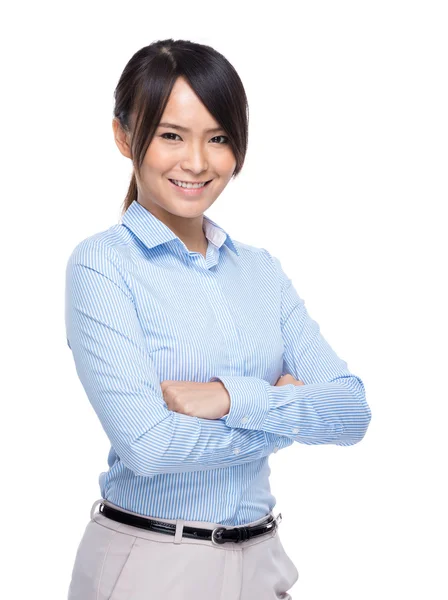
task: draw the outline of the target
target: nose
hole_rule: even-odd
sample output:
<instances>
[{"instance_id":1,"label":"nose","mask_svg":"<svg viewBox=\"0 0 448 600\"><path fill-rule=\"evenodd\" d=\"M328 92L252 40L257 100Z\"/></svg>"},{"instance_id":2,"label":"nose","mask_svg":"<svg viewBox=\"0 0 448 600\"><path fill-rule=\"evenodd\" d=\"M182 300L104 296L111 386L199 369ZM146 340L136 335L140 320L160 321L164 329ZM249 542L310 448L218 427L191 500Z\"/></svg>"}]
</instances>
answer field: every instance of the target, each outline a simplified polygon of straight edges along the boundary
<instances>
[{"instance_id":1,"label":"nose","mask_svg":"<svg viewBox=\"0 0 448 600\"><path fill-rule=\"evenodd\" d=\"M198 174L208 169L208 164L207 151L201 142L195 143L187 144L185 150L185 155L181 163L181 167L185 170L191 171L193 173Z\"/></svg>"}]
</instances>

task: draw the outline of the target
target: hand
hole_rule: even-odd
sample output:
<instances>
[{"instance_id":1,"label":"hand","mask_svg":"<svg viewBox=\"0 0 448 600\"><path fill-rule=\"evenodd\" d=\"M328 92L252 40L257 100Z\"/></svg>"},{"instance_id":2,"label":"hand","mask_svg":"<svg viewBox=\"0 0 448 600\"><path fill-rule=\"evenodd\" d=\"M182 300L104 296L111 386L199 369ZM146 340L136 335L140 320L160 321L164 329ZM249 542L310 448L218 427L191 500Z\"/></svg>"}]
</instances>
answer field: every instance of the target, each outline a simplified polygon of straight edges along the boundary
<instances>
[{"instance_id":1,"label":"hand","mask_svg":"<svg viewBox=\"0 0 448 600\"><path fill-rule=\"evenodd\" d=\"M224 385L220 381L208 383L184 381L166 380L161 382L161 387L164 399L169 410L190 416L214 420L220 418L229 413L230 409L230 397Z\"/></svg>"},{"instance_id":2,"label":"hand","mask_svg":"<svg viewBox=\"0 0 448 600\"><path fill-rule=\"evenodd\" d=\"M280 386L289 384L300 385L305 385L303 381L295 379L292 375L288 374L285 374L278 379L275 385L276 386Z\"/></svg>"}]
</instances>

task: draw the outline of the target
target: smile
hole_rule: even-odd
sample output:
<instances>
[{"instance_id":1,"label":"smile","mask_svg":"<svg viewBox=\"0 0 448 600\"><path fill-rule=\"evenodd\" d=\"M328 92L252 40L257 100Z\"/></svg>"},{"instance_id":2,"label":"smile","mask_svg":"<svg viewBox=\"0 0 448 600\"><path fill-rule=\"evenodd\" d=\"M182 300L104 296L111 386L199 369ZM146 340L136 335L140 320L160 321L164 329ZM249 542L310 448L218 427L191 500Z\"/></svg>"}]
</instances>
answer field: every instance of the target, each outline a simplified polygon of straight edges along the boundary
<instances>
[{"instance_id":1,"label":"smile","mask_svg":"<svg viewBox=\"0 0 448 600\"><path fill-rule=\"evenodd\" d=\"M170 181L179 187L182 187L188 189L198 189L203 187L208 184L212 180L205 182L197 183L185 182L180 180L170 179Z\"/></svg>"},{"instance_id":2,"label":"smile","mask_svg":"<svg viewBox=\"0 0 448 600\"><path fill-rule=\"evenodd\" d=\"M195 184L184 182L177 180L168 179L173 190L175 194L184 198L191 198L191 199L199 197L204 194L208 186L212 180L203 183Z\"/></svg>"}]
</instances>

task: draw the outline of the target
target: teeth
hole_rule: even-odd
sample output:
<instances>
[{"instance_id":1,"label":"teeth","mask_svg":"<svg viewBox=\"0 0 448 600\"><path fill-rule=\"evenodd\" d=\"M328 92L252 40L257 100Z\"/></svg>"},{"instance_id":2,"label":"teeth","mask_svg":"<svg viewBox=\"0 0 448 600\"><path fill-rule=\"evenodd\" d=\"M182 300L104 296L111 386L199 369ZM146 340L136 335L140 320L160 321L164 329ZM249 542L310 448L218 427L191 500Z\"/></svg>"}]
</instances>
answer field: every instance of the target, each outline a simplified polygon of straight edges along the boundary
<instances>
[{"instance_id":1,"label":"teeth","mask_svg":"<svg viewBox=\"0 0 448 600\"><path fill-rule=\"evenodd\" d=\"M177 180L172 179L171 181L180 187L191 189L200 188L204 186L206 182L198 184L196 184L188 183Z\"/></svg>"}]
</instances>

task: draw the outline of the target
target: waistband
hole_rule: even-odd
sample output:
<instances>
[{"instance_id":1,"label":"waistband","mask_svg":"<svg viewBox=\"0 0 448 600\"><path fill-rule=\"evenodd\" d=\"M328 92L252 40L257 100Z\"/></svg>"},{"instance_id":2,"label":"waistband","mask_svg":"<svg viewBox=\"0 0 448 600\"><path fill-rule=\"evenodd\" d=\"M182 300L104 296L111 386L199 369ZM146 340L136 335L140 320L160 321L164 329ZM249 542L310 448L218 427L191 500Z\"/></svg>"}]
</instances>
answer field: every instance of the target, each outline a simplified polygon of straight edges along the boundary
<instances>
[{"instance_id":1,"label":"waistband","mask_svg":"<svg viewBox=\"0 0 448 600\"><path fill-rule=\"evenodd\" d=\"M91 519L131 535L136 532L141 537L152 535L164 534L157 539L175 536L173 540L163 540L178 543L187 539L208 542L219 546L237 544L272 533L274 536L282 519L281 512L275 517L272 510L266 515L252 522L237 526L231 526L205 521L193 521L181 519L174 520L156 518L127 510L102 498L95 501L91 509ZM99 516L94 519L96 505L100 506L98 512Z\"/></svg>"}]
</instances>

